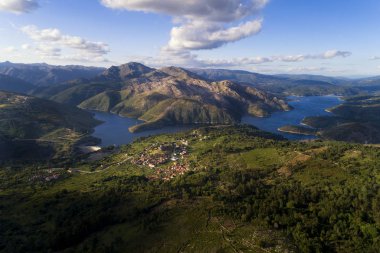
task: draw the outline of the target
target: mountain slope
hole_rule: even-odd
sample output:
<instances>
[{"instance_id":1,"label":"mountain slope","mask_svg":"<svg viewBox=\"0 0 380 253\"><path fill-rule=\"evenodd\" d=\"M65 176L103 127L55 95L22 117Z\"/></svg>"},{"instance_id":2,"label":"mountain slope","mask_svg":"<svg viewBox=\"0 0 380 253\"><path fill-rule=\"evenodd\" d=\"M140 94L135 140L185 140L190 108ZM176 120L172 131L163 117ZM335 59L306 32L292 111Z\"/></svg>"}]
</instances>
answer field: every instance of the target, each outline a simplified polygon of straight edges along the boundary
<instances>
[{"instance_id":1,"label":"mountain slope","mask_svg":"<svg viewBox=\"0 0 380 253\"><path fill-rule=\"evenodd\" d=\"M33 89L34 87L33 85L20 79L14 78L6 75L0 74L0 90L4 91L22 93L26 93Z\"/></svg>"},{"instance_id":2,"label":"mountain slope","mask_svg":"<svg viewBox=\"0 0 380 253\"><path fill-rule=\"evenodd\" d=\"M130 131L141 131L166 125L185 124L229 124L238 123L243 115L248 114L260 117L267 116L272 112L291 109L283 100L247 85L242 85L229 81L209 82L196 74L184 69L173 67L164 68L156 70L137 63L130 63L116 67L112 67L96 78L84 83L67 86L67 89L59 89L57 93L46 92L42 91L41 94L50 94L50 99L62 103L77 105L81 108L115 113L122 116L138 118L146 122L144 124L134 127Z\"/></svg>"},{"instance_id":3,"label":"mountain slope","mask_svg":"<svg viewBox=\"0 0 380 253\"><path fill-rule=\"evenodd\" d=\"M12 159L15 161L25 159L36 159L41 156L41 147L45 150L51 150L47 153L43 152L43 159L49 159L57 152L70 152L71 146L91 132L93 127L100 122L93 119L92 115L75 107L65 106L54 102L33 97L0 91L0 139L8 145L7 149L1 152L0 159Z\"/></svg>"}]
</instances>

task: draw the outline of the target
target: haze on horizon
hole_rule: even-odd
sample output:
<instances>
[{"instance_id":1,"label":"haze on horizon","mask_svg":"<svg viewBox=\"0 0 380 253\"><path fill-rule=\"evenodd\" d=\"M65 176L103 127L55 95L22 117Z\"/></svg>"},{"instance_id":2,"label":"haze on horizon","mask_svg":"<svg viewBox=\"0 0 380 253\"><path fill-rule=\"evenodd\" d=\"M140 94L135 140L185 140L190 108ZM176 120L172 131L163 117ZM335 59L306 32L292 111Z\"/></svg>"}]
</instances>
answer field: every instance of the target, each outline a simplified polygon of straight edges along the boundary
<instances>
[{"instance_id":1,"label":"haze on horizon","mask_svg":"<svg viewBox=\"0 0 380 253\"><path fill-rule=\"evenodd\" d=\"M340 1L266 0L188 0L184 1L172 0L86 0L82 1L70 0L0 0L0 61L7 61L27 63L42 62L60 65L72 64L81 65L108 66L122 64L129 61L137 61L155 67L171 65L186 67L240 69L263 73L316 74L335 76L380 75L380 36L378 29L380 22L380 2L376 0L361 1L355 0Z\"/></svg>"}]
</instances>

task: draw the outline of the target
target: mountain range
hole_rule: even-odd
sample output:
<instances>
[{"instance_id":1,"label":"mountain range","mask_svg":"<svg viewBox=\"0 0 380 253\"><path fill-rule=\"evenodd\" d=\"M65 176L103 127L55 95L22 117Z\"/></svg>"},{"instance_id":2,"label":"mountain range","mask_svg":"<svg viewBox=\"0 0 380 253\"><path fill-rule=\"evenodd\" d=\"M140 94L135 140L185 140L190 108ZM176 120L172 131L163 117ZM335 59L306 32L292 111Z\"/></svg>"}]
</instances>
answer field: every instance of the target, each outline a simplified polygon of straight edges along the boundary
<instances>
[{"instance_id":1,"label":"mountain range","mask_svg":"<svg viewBox=\"0 0 380 253\"><path fill-rule=\"evenodd\" d=\"M313 75L266 75L239 70L213 69L192 69L190 70L206 79L217 81L222 80L228 80L236 82L248 84L252 86L277 95L286 96L292 95L299 96L316 96L333 94L336 95L351 95L358 94L361 90L351 85L350 86L351 80L344 78L337 78Z\"/></svg>"},{"instance_id":2,"label":"mountain range","mask_svg":"<svg viewBox=\"0 0 380 253\"><path fill-rule=\"evenodd\" d=\"M91 67L79 66L75 65L63 66L57 66L45 64L44 63L38 64L25 64L6 62L2 62L0 65L0 74L19 79L36 86L47 86L56 85L67 82L74 79L83 78L91 78L103 72L105 68Z\"/></svg>"},{"instance_id":3,"label":"mountain range","mask_svg":"<svg viewBox=\"0 0 380 253\"><path fill-rule=\"evenodd\" d=\"M132 62L118 66L113 66L108 69L78 66L55 66L44 64L17 64L6 62L0 64L0 89L7 91L23 93L61 103L79 107L83 109L110 112L121 116L137 118L145 122L131 128L130 131L142 131L169 125L208 124L232 124L239 123L242 116L249 114L258 117L265 117L276 111L284 111L292 109L285 101L285 97L291 95L302 96L325 95L331 94L345 96L350 96L360 94L375 94L380 91L380 78L376 77L357 79L311 75L266 75L237 70L211 69L186 69L175 67L169 67L158 69L152 68L136 62Z\"/></svg>"},{"instance_id":4,"label":"mountain range","mask_svg":"<svg viewBox=\"0 0 380 253\"><path fill-rule=\"evenodd\" d=\"M34 95L48 98L54 101L78 106L84 109L110 112L127 117L138 118L146 122L129 130L140 131L170 125L193 124L227 124L238 123L243 115L248 114L260 117L268 116L272 112L291 109L284 101L272 95L248 85L239 84L229 81L209 81L187 70L175 67L170 67L159 69L150 68L138 63L130 63L115 67L111 67L95 78L77 83L68 84L64 86L44 88L33 91Z\"/></svg>"}]
</instances>

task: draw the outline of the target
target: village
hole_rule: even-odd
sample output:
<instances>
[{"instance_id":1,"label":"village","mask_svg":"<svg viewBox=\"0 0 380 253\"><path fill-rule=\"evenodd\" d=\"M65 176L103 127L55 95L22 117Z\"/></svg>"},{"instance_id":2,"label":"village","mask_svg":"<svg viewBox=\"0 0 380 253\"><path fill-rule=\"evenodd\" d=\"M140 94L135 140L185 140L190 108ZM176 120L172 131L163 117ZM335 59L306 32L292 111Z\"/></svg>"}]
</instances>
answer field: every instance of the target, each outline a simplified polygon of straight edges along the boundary
<instances>
[{"instance_id":1,"label":"village","mask_svg":"<svg viewBox=\"0 0 380 253\"><path fill-rule=\"evenodd\" d=\"M29 181L35 183L47 183L56 181L64 178L72 174L82 173L85 174L89 174L103 171L114 165L120 165L128 161L135 165L141 166L149 169L150 171L148 178L152 180L159 180L168 181L180 175L184 175L189 170L189 166L185 158L189 155L188 140L180 139L172 142L155 143L145 148L141 153L134 155L125 154L125 160L113 163L107 167L100 165L101 169L92 172L78 169L76 168L51 168L40 171L29 178ZM96 150L92 155L99 155L99 159L92 159L96 161L103 158L107 154L116 152L120 149L115 149L113 152Z\"/></svg>"},{"instance_id":2,"label":"village","mask_svg":"<svg viewBox=\"0 0 380 253\"><path fill-rule=\"evenodd\" d=\"M182 175L189 170L189 166L186 163L185 159L188 155L188 141L183 139L173 142L167 142L160 144L156 143L144 149L144 151L137 156L132 159L131 162L136 165L145 166L153 170L155 172L148 178L153 179L158 179L166 181L173 179L177 176ZM161 166L167 164L170 166Z\"/></svg>"}]
</instances>

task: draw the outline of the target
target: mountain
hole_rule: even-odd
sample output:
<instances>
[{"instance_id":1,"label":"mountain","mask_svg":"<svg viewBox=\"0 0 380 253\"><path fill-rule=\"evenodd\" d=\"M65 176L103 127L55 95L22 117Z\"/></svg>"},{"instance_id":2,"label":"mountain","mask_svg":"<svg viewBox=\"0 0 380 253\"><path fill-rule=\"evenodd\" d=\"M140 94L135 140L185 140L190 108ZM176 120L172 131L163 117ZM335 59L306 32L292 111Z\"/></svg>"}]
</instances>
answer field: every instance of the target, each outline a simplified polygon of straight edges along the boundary
<instances>
[{"instance_id":1,"label":"mountain","mask_svg":"<svg viewBox=\"0 0 380 253\"><path fill-rule=\"evenodd\" d=\"M357 87L361 88L360 89L369 93L376 94L380 94L380 76L374 76L376 77L363 78L355 80L349 83L349 85Z\"/></svg>"},{"instance_id":2,"label":"mountain","mask_svg":"<svg viewBox=\"0 0 380 253\"><path fill-rule=\"evenodd\" d=\"M335 77L319 75L303 74L281 74L275 76L282 77L293 80L304 80L319 81L337 85L342 85L347 83L351 81L353 81L353 79L342 77Z\"/></svg>"},{"instance_id":3,"label":"mountain","mask_svg":"<svg viewBox=\"0 0 380 253\"><path fill-rule=\"evenodd\" d=\"M236 70L214 69L192 69L190 70L206 79L217 81L222 80L228 80L236 82L249 84L255 87L271 93L273 93L279 96L287 96L291 95L302 96L314 96L334 94L337 95L353 95L359 93L359 90L354 87L346 86L342 86L345 80L341 79L325 77L324 76L302 75L298 76L288 75L264 75L246 71Z\"/></svg>"},{"instance_id":4,"label":"mountain","mask_svg":"<svg viewBox=\"0 0 380 253\"><path fill-rule=\"evenodd\" d=\"M108 81L121 82L126 81L130 79L137 78L143 75L151 72L155 70L142 64L134 62L130 62L130 63L119 66L113 66L106 70L99 76L94 80L99 81Z\"/></svg>"},{"instance_id":5,"label":"mountain","mask_svg":"<svg viewBox=\"0 0 380 253\"><path fill-rule=\"evenodd\" d=\"M155 136L138 140L134 143L115 150L105 158L106 150L96 154L99 158L95 161L86 158L57 167L26 165L19 169L1 168L0 251L16 253L27 252L250 252L314 252L349 253L378 252L378 240L380 225L379 148L356 144L318 141L302 142L291 142L249 126L219 126L196 129L182 133Z\"/></svg>"},{"instance_id":6,"label":"mountain","mask_svg":"<svg viewBox=\"0 0 380 253\"><path fill-rule=\"evenodd\" d=\"M157 128L168 125L197 124L229 124L238 123L243 115L248 114L260 117L268 116L272 112L291 109L283 100L247 85L243 85L228 81L211 82L187 70L175 67L169 67L156 70L137 63L129 63L118 67L114 66L104 72L99 76L88 82L70 85L65 89L60 88L55 93L41 91L42 94L50 94L49 98L57 102L76 105L84 109L111 112L122 116L138 118L146 122L133 128L130 131L141 131L153 128Z\"/></svg>"},{"instance_id":7,"label":"mountain","mask_svg":"<svg viewBox=\"0 0 380 253\"><path fill-rule=\"evenodd\" d=\"M67 82L74 79L83 78L92 78L100 74L104 71L104 68L92 67L78 66L74 65L64 66L57 66L45 64L21 64L8 62L0 63L0 74L6 75L15 78L19 79L31 84L38 86L43 86L56 85Z\"/></svg>"},{"instance_id":8,"label":"mountain","mask_svg":"<svg viewBox=\"0 0 380 253\"><path fill-rule=\"evenodd\" d=\"M0 90L4 91L22 93L26 93L32 90L32 89L36 87L31 84L20 79L14 78L6 75L0 74Z\"/></svg>"},{"instance_id":9,"label":"mountain","mask_svg":"<svg viewBox=\"0 0 380 253\"><path fill-rule=\"evenodd\" d=\"M91 114L74 107L63 105L50 101L24 95L0 91L0 133L1 145L0 160L7 160L11 159L14 161L28 159L50 159L59 152L62 157L64 153L70 154L72 145L86 137L99 122L93 119Z\"/></svg>"}]
</instances>

